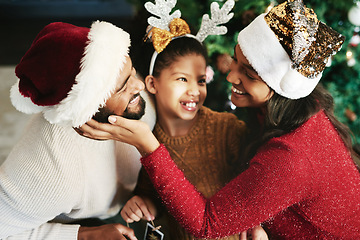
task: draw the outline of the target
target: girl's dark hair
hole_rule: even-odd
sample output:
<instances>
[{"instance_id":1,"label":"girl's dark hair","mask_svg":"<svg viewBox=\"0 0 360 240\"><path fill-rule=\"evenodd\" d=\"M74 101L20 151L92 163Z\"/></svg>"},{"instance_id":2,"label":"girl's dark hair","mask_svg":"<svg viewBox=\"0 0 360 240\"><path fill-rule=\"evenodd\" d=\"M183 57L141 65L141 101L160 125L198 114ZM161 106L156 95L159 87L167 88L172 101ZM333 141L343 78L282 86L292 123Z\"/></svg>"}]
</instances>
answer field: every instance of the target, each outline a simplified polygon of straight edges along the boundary
<instances>
[{"instance_id":1,"label":"girl's dark hair","mask_svg":"<svg viewBox=\"0 0 360 240\"><path fill-rule=\"evenodd\" d=\"M168 67L180 57L189 55L194 54L203 56L206 62L208 61L207 51L204 45L194 38L190 37L179 37L171 41L161 53L159 53L156 59L153 71L153 76L158 77L163 69ZM152 43L146 42L142 47L141 56L134 58L139 61L134 62L134 65L138 73L139 73L145 78L149 73L149 67L151 58L155 50L154 49Z\"/></svg>"},{"instance_id":2,"label":"girl's dark hair","mask_svg":"<svg viewBox=\"0 0 360 240\"><path fill-rule=\"evenodd\" d=\"M351 133L350 129L345 125L337 120L334 114L334 103L331 94L319 84L318 84L311 94L303 98L294 100L283 97L274 92L274 95L269 100L266 107L266 113L264 117L264 126L262 130L257 132L257 137L254 137L252 143L249 144L247 154L247 159L252 158L255 154L257 149L266 142L272 138L280 136L290 132L294 130L304 123L321 109L323 109L325 113L338 132L347 147L350 151L355 162L359 166L359 162L356 162L359 156L353 151Z\"/></svg>"}]
</instances>

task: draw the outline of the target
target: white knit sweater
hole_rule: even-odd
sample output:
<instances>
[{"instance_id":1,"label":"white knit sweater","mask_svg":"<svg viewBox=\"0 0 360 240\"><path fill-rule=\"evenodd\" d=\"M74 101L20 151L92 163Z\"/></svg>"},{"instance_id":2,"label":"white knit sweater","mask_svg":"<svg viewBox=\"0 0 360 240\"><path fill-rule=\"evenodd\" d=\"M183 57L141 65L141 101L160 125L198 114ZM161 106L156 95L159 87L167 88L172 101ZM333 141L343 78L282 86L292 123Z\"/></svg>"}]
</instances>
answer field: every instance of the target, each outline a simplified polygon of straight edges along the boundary
<instances>
[{"instance_id":1,"label":"white knit sweater","mask_svg":"<svg viewBox=\"0 0 360 240\"><path fill-rule=\"evenodd\" d=\"M118 213L122 205L128 198L135 185L141 165L139 160L140 156L136 149L129 145L112 141L101 141L93 140L80 136L70 127L63 127L48 123L40 113L32 117L21 139L0 167L0 239L62 239L77 239L79 225L63 224L78 219L93 217L105 218L110 217ZM152 126L155 122L155 113L151 113L146 121ZM148 104L147 109L152 108Z\"/></svg>"}]
</instances>

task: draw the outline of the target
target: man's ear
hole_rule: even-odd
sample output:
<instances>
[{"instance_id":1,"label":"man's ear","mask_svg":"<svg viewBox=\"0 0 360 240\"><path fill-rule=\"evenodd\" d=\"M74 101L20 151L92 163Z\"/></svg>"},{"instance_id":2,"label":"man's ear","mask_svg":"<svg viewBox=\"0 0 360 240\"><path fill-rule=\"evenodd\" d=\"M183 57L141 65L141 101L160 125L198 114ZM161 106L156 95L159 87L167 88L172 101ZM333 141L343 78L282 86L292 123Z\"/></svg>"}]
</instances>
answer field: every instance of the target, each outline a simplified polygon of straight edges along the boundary
<instances>
[{"instance_id":1,"label":"man's ear","mask_svg":"<svg viewBox=\"0 0 360 240\"><path fill-rule=\"evenodd\" d=\"M154 76L150 75L149 75L145 78L145 82L146 88L150 93L154 94L158 93L157 92L155 85L155 80Z\"/></svg>"}]
</instances>

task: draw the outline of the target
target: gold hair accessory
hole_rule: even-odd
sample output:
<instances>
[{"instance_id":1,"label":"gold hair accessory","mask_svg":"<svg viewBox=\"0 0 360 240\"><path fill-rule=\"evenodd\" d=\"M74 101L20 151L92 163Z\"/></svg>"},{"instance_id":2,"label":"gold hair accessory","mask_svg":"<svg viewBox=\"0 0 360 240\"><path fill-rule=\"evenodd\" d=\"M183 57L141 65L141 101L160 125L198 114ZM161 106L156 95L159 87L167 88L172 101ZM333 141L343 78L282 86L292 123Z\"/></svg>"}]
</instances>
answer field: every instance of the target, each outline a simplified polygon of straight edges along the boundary
<instances>
[{"instance_id":1,"label":"gold hair accessory","mask_svg":"<svg viewBox=\"0 0 360 240\"><path fill-rule=\"evenodd\" d=\"M202 43L207 36L212 35L221 35L227 33L227 28L219 25L227 23L232 18L234 14L230 12L235 4L235 0L227 0L220 9L218 2L212 2L210 6L211 14L211 19L208 14L204 14L202 18L202 22L199 30L196 36L190 35L190 30L188 25L184 20L180 19L181 13L178 9L171 14L170 13L176 4L177 0L155 0L155 4L147 1L144 6L149 13L151 13L157 17L152 16L148 18L148 24L152 27L145 38L152 40L155 51L150 61L149 74L153 75L153 70L158 53L162 52L171 41L173 39L178 37L187 36L194 38Z\"/></svg>"},{"instance_id":2,"label":"gold hair accessory","mask_svg":"<svg viewBox=\"0 0 360 240\"><path fill-rule=\"evenodd\" d=\"M151 39L153 43L154 48L158 53L162 52L174 37L177 37L185 35L190 33L190 29L188 25L184 20L179 18L175 18L170 22L169 27L170 31L169 31L155 27L153 27L149 33L150 36L151 34Z\"/></svg>"}]
</instances>

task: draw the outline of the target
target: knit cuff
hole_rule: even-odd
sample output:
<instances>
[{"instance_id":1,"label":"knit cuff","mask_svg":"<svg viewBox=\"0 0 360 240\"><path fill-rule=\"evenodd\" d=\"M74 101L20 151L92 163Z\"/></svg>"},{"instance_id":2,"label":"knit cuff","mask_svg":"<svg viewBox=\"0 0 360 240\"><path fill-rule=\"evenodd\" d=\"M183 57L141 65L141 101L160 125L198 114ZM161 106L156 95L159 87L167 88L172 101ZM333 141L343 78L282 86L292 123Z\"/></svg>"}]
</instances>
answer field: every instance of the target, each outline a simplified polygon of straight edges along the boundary
<instances>
[{"instance_id":1,"label":"knit cuff","mask_svg":"<svg viewBox=\"0 0 360 240\"><path fill-rule=\"evenodd\" d=\"M169 155L169 154L164 144L160 144L160 146L154 151L145 156L140 159L143 166L147 166L148 164L149 163L155 161L161 156L165 154Z\"/></svg>"},{"instance_id":2,"label":"knit cuff","mask_svg":"<svg viewBox=\"0 0 360 240\"><path fill-rule=\"evenodd\" d=\"M61 224L61 230L57 239L62 240L68 239L71 240L78 239L78 233L80 226L81 225L73 224Z\"/></svg>"}]
</instances>

